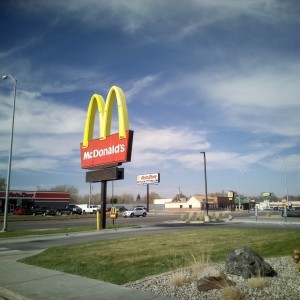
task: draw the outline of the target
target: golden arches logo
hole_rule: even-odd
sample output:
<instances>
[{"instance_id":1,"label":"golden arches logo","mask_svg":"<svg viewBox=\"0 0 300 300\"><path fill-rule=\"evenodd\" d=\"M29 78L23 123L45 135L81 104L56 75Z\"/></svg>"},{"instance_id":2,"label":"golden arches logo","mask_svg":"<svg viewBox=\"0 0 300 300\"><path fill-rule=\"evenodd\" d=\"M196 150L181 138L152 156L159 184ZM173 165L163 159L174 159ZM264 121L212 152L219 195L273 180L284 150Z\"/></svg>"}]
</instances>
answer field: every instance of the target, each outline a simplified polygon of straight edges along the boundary
<instances>
[{"instance_id":1,"label":"golden arches logo","mask_svg":"<svg viewBox=\"0 0 300 300\"><path fill-rule=\"evenodd\" d=\"M100 140L104 140L109 134L110 136L112 117L112 113L114 105L114 100L117 99L118 112L119 126L119 138L126 138L126 133L129 129L128 111L125 96L121 88L114 86L109 90L106 103L101 95L95 94L91 97L88 109L85 126L83 140L83 146L84 148L88 147L89 141L93 139L94 124L95 122L96 109L98 109L99 117L99 124Z\"/></svg>"},{"instance_id":2,"label":"golden arches logo","mask_svg":"<svg viewBox=\"0 0 300 300\"><path fill-rule=\"evenodd\" d=\"M83 139L81 146L81 168L89 168L99 166L125 162L130 161L131 157L133 135L133 131L129 130L129 123L127 106L125 96L121 88L114 86L108 92L106 103L101 95L95 94L91 97L88 108L85 125ZM111 129L112 115L115 99L117 103L119 126L119 133L110 135ZM99 139L93 139L94 126L97 109L99 116Z\"/></svg>"}]
</instances>

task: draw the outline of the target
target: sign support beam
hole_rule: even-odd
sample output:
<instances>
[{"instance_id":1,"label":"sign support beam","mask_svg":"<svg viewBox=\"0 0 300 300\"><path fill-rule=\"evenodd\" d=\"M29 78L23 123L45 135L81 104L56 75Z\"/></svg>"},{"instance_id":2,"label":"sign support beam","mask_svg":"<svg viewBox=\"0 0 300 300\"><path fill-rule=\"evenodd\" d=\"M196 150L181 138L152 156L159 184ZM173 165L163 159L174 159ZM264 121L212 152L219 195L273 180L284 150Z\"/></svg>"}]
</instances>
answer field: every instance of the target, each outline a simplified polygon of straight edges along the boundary
<instances>
[{"instance_id":1,"label":"sign support beam","mask_svg":"<svg viewBox=\"0 0 300 300\"><path fill-rule=\"evenodd\" d=\"M149 184L147 184L147 210L149 213Z\"/></svg>"},{"instance_id":2,"label":"sign support beam","mask_svg":"<svg viewBox=\"0 0 300 300\"><path fill-rule=\"evenodd\" d=\"M106 227L106 207L107 189L107 181L101 181L101 229L105 229Z\"/></svg>"}]
</instances>

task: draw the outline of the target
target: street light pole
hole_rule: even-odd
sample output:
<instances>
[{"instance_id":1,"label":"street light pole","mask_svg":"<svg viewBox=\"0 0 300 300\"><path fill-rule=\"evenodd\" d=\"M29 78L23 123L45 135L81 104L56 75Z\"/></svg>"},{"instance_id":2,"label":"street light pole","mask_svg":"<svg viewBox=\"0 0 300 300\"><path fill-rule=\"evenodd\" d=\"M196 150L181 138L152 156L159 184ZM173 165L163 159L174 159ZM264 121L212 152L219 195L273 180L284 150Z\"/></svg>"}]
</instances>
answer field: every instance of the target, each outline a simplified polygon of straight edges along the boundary
<instances>
[{"instance_id":1,"label":"street light pole","mask_svg":"<svg viewBox=\"0 0 300 300\"><path fill-rule=\"evenodd\" d=\"M10 146L8 162L7 178L6 189L5 200L4 215L2 231L3 232L7 231L7 220L9 201L9 193L10 185L11 165L12 154L13 144L13 140L14 126L15 106L16 98L17 82L10 74L2 76L3 81L9 78L13 79L14 85L14 92L13 105L12 120L11 133L10 142Z\"/></svg>"},{"instance_id":2,"label":"street light pole","mask_svg":"<svg viewBox=\"0 0 300 300\"><path fill-rule=\"evenodd\" d=\"M237 177L238 189L238 199L239 203L238 201L239 206L239 210L241 210L241 200L240 185L240 176ZM247 174L245 173L247 172L243 171L243 175ZM244 209L243 205L242 208L243 209Z\"/></svg>"},{"instance_id":3,"label":"street light pole","mask_svg":"<svg viewBox=\"0 0 300 300\"><path fill-rule=\"evenodd\" d=\"M240 189L239 176L238 179L238 190L239 204L239 211L241 208L241 202L240 193Z\"/></svg>"},{"instance_id":4,"label":"street light pole","mask_svg":"<svg viewBox=\"0 0 300 300\"><path fill-rule=\"evenodd\" d=\"M286 163L285 158L277 154L273 154L272 157L276 157L275 156L279 157L283 160L285 171L285 179L286 195L286 202L288 205L289 201L288 190L287 178L287 174Z\"/></svg>"},{"instance_id":5,"label":"street light pole","mask_svg":"<svg viewBox=\"0 0 300 300\"><path fill-rule=\"evenodd\" d=\"M204 160L204 169L205 185L205 191L206 207L206 214L208 217L208 203L207 188L207 179L206 164L206 154L205 152L201 152L199 153L203 154Z\"/></svg>"}]
</instances>

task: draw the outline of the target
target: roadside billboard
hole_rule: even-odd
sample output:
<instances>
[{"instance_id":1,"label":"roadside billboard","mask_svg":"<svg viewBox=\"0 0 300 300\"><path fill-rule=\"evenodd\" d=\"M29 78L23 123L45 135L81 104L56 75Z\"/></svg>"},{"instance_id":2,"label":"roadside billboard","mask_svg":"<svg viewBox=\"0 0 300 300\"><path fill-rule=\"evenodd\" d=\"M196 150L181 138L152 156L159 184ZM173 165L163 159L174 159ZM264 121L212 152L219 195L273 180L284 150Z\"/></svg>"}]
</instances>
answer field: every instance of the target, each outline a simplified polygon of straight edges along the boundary
<instances>
[{"instance_id":1,"label":"roadside billboard","mask_svg":"<svg viewBox=\"0 0 300 300\"><path fill-rule=\"evenodd\" d=\"M151 174L137 175L136 181L137 179L137 184L152 184L159 183L160 181L160 173L149 173Z\"/></svg>"}]
</instances>

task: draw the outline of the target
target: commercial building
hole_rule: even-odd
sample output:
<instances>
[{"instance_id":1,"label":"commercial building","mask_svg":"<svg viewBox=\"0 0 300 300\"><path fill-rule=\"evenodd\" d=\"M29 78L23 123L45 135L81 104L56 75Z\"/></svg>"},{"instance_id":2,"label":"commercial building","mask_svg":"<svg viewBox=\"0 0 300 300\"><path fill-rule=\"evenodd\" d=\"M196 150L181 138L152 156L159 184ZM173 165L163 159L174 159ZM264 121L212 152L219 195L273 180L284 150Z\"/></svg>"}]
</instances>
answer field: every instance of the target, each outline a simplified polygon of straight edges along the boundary
<instances>
[{"instance_id":1,"label":"commercial building","mask_svg":"<svg viewBox=\"0 0 300 300\"><path fill-rule=\"evenodd\" d=\"M194 196L193 196L188 199L181 199L180 197L180 201L174 201L165 203L165 210L174 211L205 211L206 209L206 201L205 196L200 195L196 195ZM217 196L215 197L208 197L207 201L209 210L230 210L231 207L231 203L228 197L221 197Z\"/></svg>"},{"instance_id":2,"label":"commercial building","mask_svg":"<svg viewBox=\"0 0 300 300\"><path fill-rule=\"evenodd\" d=\"M70 203L70 194L65 192L37 191L9 191L9 203L8 212L12 212L15 208L19 208L24 209L24 211L28 210L32 207L36 206L56 208L56 209L63 208ZM4 213L5 202L5 198L6 192L4 191L0 191L0 213Z\"/></svg>"}]
</instances>

